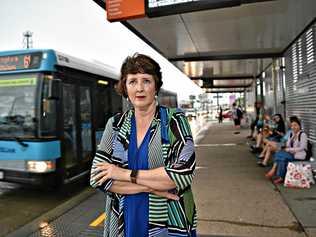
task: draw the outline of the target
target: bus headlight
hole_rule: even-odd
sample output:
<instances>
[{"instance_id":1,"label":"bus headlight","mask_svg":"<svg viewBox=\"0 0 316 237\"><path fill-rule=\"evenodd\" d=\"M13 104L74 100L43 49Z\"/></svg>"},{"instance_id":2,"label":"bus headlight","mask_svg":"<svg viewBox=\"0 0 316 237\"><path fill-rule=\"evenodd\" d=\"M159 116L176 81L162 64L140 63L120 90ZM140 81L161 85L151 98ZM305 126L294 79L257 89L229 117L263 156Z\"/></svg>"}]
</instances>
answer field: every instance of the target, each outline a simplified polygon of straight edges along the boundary
<instances>
[{"instance_id":1,"label":"bus headlight","mask_svg":"<svg viewBox=\"0 0 316 237\"><path fill-rule=\"evenodd\" d=\"M55 161L27 161L27 169L29 172L42 173L50 172L55 171L56 165L55 166Z\"/></svg>"}]
</instances>

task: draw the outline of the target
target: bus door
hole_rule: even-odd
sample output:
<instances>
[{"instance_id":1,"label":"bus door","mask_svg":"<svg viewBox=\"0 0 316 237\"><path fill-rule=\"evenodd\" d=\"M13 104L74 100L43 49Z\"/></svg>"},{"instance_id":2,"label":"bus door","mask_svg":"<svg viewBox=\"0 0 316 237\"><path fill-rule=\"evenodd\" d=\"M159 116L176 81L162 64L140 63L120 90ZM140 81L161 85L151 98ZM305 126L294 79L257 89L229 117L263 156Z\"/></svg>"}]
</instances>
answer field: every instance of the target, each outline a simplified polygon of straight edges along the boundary
<instances>
[{"instance_id":1,"label":"bus door","mask_svg":"<svg viewBox=\"0 0 316 237\"><path fill-rule=\"evenodd\" d=\"M71 176L80 171L75 166L85 167L88 162L92 160L93 154L93 146L94 142L92 134L92 114L91 91L91 86L88 84L72 84L63 82L63 105L64 141L65 167L68 171L70 168L73 172L69 171Z\"/></svg>"},{"instance_id":2,"label":"bus door","mask_svg":"<svg viewBox=\"0 0 316 237\"><path fill-rule=\"evenodd\" d=\"M91 86L87 85L80 85L80 90L79 88L80 96L80 102L79 100L80 106L80 119L79 124L80 122L81 138L80 136L81 143L81 147L80 145L81 150L80 155L81 153L81 158L83 162L88 162L93 159L92 158L93 154L93 150L92 121L92 113L91 92Z\"/></svg>"},{"instance_id":3,"label":"bus door","mask_svg":"<svg viewBox=\"0 0 316 237\"><path fill-rule=\"evenodd\" d=\"M78 149L77 151L78 145L77 127L78 120L76 114L77 114L76 107L76 93L74 84L63 83L63 107L63 119L64 135L63 133L64 141L64 146L65 168L68 169L78 164Z\"/></svg>"}]
</instances>

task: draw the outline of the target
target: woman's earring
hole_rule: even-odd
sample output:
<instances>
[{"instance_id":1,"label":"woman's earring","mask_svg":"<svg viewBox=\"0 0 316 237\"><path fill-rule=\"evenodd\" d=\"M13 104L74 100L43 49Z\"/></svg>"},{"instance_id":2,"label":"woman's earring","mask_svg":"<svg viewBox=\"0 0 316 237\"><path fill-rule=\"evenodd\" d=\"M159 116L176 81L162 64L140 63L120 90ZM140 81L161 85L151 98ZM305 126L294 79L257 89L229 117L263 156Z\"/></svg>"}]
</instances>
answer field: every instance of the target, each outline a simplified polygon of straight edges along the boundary
<instances>
[{"instance_id":1,"label":"woman's earring","mask_svg":"<svg viewBox=\"0 0 316 237\"><path fill-rule=\"evenodd\" d=\"M156 105L160 104L158 102L158 97L159 96L155 95Z\"/></svg>"},{"instance_id":2,"label":"woman's earring","mask_svg":"<svg viewBox=\"0 0 316 237\"><path fill-rule=\"evenodd\" d=\"M126 98L127 104L127 109L131 109L132 107L132 105L128 97Z\"/></svg>"}]
</instances>

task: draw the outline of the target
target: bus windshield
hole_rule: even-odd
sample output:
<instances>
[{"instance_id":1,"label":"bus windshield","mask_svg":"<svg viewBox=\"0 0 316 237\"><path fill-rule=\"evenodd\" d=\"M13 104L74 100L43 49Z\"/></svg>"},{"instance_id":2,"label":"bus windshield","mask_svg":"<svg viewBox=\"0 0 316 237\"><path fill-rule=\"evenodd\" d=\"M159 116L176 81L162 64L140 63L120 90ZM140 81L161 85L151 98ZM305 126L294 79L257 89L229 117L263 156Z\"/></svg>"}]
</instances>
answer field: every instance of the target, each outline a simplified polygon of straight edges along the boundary
<instances>
[{"instance_id":1,"label":"bus windshield","mask_svg":"<svg viewBox=\"0 0 316 237\"><path fill-rule=\"evenodd\" d=\"M34 137L36 129L35 118L35 103L36 87L38 80L37 75L33 74L20 74L18 75L6 75L0 76L0 137L16 138L19 137Z\"/></svg>"}]
</instances>

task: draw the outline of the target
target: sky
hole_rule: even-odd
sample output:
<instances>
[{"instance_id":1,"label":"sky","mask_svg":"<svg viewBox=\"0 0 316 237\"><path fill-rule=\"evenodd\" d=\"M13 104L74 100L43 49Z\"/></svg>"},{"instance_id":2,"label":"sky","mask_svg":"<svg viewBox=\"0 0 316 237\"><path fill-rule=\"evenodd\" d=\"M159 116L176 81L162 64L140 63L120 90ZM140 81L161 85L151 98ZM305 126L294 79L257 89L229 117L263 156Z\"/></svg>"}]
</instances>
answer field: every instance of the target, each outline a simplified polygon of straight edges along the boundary
<instances>
[{"instance_id":1,"label":"sky","mask_svg":"<svg viewBox=\"0 0 316 237\"><path fill-rule=\"evenodd\" d=\"M163 80L165 89L177 92L179 100L188 99L188 95L197 95L203 91L179 70L153 49L131 32L124 26L118 22L114 23L109 23L106 19L106 14L104 10L91 0L55 0L51 1L47 0L29 0L25 1L17 0L1 0L0 5L0 13L1 17L0 26L0 51L9 50L14 50L23 48L23 32L28 30L33 32L33 48L51 48L70 55L90 61L96 61L113 66L118 72L121 64L126 57L137 52L149 55L155 59L160 65L162 69Z\"/></svg>"}]
</instances>

